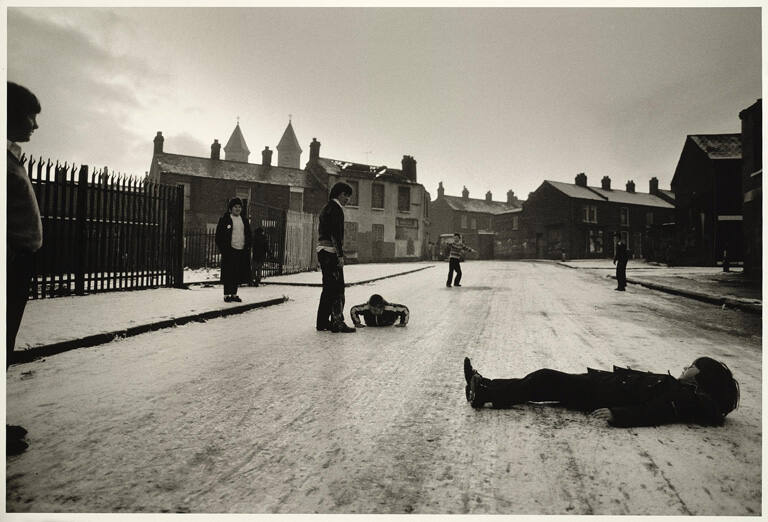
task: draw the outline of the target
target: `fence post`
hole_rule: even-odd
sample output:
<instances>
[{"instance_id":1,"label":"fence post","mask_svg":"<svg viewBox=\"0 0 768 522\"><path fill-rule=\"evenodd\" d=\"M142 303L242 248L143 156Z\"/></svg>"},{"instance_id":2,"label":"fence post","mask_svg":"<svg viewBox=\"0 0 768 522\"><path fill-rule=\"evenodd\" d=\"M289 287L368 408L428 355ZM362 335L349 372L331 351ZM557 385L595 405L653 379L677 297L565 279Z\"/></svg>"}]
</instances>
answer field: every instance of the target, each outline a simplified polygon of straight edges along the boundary
<instances>
[{"instance_id":1,"label":"fence post","mask_svg":"<svg viewBox=\"0 0 768 522\"><path fill-rule=\"evenodd\" d=\"M174 273L174 287L179 288L184 288L183 273L184 263L183 257L184 251L184 188L182 184L176 187L176 203L177 214L174 218L177 230L177 241L175 247L177 254L175 260Z\"/></svg>"},{"instance_id":2,"label":"fence post","mask_svg":"<svg viewBox=\"0 0 768 522\"><path fill-rule=\"evenodd\" d=\"M76 212L75 235L75 248L77 252L76 258L75 275L75 291L76 295L84 295L85 291L84 279L85 273L85 232L87 203L88 175L88 169L87 165L82 165L79 172L76 196L77 200Z\"/></svg>"}]
</instances>

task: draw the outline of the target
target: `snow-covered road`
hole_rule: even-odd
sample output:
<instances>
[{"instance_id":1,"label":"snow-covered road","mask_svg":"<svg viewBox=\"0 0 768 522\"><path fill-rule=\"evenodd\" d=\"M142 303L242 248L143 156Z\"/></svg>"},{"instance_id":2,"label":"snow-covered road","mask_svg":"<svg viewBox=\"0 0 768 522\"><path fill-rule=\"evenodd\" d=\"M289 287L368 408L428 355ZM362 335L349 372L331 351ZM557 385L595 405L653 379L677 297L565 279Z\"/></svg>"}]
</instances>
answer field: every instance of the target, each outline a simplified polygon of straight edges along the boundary
<instances>
[{"instance_id":1,"label":"snow-covered road","mask_svg":"<svg viewBox=\"0 0 768 522\"><path fill-rule=\"evenodd\" d=\"M11 367L7 381L7 422L27 427L30 449L7 460L7 510L40 512L423 513L750 515L761 514L761 318L633 286L623 293L613 291L613 282L591 274L546 263L522 262L465 262L463 288L445 288L445 263L420 272L347 289L347 309L375 292L409 306L412 316L407 328L362 329L353 335L316 332L313 321L320 289L295 287L285 291L292 299L288 303L239 315L146 334ZM720 428L679 425L632 429L609 428L580 413L541 405L524 405L508 410L473 410L465 400L461 362L466 354L486 377L516 377L542 367L582 373L587 366L608 369L614 364L676 375L699 354L726 361L741 383L741 405Z\"/></svg>"}]
</instances>

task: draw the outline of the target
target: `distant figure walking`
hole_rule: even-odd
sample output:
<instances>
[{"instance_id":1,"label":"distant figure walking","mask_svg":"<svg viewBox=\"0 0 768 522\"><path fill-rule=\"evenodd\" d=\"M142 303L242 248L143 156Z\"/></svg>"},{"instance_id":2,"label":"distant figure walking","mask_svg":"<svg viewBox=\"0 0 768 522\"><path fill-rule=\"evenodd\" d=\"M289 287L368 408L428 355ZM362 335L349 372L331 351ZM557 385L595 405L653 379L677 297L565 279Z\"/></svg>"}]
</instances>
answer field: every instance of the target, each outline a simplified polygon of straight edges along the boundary
<instances>
[{"instance_id":1,"label":"distant figure walking","mask_svg":"<svg viewBox=\"0 0 768 522\"><path fill-rule=\"evenodd\" d=\"M6 369L8 369L15 346L17 335L29 295L34 253L42 247L43 232L40 212L35 193L24 166L24 160L19 143L28 142L37 126L36 117L41 111L41 106L36 96L26 88L11 82L7 82L7 162L6 269ZM23 440L27 432L22 426L6 425L7 455L15 455L24 451L29 445Z\"/></svg>"},{"instance_id":2,"label":"distant figure walking","mask_svg":"<svg viewBox=\"0 0 768 522\"><path fill-rule=\"evenodd\" d=\"M217 246L221 254L221 277L225 302L240 302L243 300L237 295L239 283L248 283L251 275L250 266L251 229L248 218L242 214L243 205L241 199L236 197L230 200L228 206L228 211L223 214L218 223L215 237Z\"/></svg>"},{"instance_id":3,"label":"distant figure walking","mask_svg":"<svg viewBox=\"0 0 768 522\"><path fill-rule=\"evenodd\" d=\"M481 376L472 366L468 357L464 361L464 370L466 398L475 409L490 403L497 408L508 408L514 405L529 402L556 402L566 407L592 413L592 417L617 427L648 426L680 422L718 426L723 424L725 416L739 405L739 387L725 363L706 357L698 357L676 379L668 374L658 374L614 366L613 371L587 369L587 373L571 374L546 368L537 370L521 378L489 379Z\"/></svg>"},{"instance_id":4,"label":"distant figure walking","mask_svg":"<svg viewBox=\"0 0 768 522\"><path fill-rule=\"evenodd\" d=\"M454 286L459 287L461 286L460 282L462 277L462 272L460 264L464 257L464 252L477 252L474 249L464 244L460 233L454 233L454 241L448 245L449 253L449 270L446 285L448 287ZM456 274L455 280L453 279L454 271Z\"/></svg>"},{"instance_id":5,"label":"distant figure walking","mask_svg":"<svg viewBox=\"0 0 768 522\"><path fill-rule=\"evenodd\" d=\"M367 303L365 303L353 306L350 310L350 315L356 328L367 326L392 326L398 318L400 322L394 326L403 327L407 325L409 318L409 309L404 305L387 302L380 294L372 294ZM365 326L360 319L361 315L365 322Z\"/></svg>"},{"instance_id":6,"label":"distant figure walking","mask_svg":"<svg viewBox=\"0 0 768 522\"><path fill-rule=\"evenodd\" d=\"M331 189L328 202L322 210L319 217L317 254L322 273L322 283L323 287L317 312L316 323L316 329L321 332L326 330L336 333L352 333L357 331L344 323L343 310L345 302L344 291L345 285L343 268L344 262L343 242L344 238L344 213L343 209L352 194L352 187L344 182L337 182Z\"/></svg>"},{"instance_id":7,"label":"distant figure walking","mask_svg":"<svg viewBox=\"0 0 768 522\"><path fill-rule=\"evenodd\" d=\"M626 285L626 268L630 253L621 237L619 233L617 233L618 239L616 246L613 262L616 266L616 270L617 288L614 290L621 291L625 291Z\"/></svg>"},{"instance_id":8,"label":"distant figure walking","mask_svg":"<svg viewBox=\"0 0 768 522\"><path fill-rule=\"evenodd\" d=\"M263 265L268 257L274 257L269 247L269 239L266 235L264 229L261 227L256 227L253 242L253 257L252 261L253 275L253 282L254 286L258 287L261 281Z\"/></svg>"}]
</instances>

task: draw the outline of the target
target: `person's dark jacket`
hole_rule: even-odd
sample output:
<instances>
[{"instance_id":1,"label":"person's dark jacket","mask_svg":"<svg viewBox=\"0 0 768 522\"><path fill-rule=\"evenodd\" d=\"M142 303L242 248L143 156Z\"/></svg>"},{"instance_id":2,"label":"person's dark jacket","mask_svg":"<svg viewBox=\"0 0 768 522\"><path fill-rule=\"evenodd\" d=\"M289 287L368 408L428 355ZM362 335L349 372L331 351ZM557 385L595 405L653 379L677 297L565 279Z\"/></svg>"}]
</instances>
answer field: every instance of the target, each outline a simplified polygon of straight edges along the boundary
<instances>
[{"instance_id":1,"label":"person's dark jacket","mask_svg":"<svg viewBox=\"0 0 768 522\"><path fill-rule=\"evenodd\" d=\"M229 253L231 249L232 229L233 224L231 216L229 212L225 212L219 220L216 231L215 238L216 244L220 252L223 254ZM244 247L246 251L251 248L252 240L252 235L248 218L242 214L239 216L243 219L245 240Z\"/></svg>"},{"instance_id":2,"label":"person's dark jacket","mask_svg":"<svg viewBox=\"0 0 768 522\"><path fill-rule=\"evenodd\" d=\"M696 387L681 381L669 375L638 371L614 366L613 372L588 368L588 375L591 382L592 396L582 398L572 405L586 411L604 407L610 408L613 418L611 424L618 427L649 426L680 422L707 425L722 425L724 417L713 399L704 393L697 392Z\"/></svg>"},{"instance_id":3,"label":"person's dark jacket","mask_svg":"<svg viewBox=\"0 0 768 522\"><path fill-rule=\"evenodd\" d=\"M318 236L319 243L331 245L335 248L338 256L343 258L344 222L344 214L340 204L331 199L322 210L319 217Z\"/></svg>"},{"instance_id":4,"label":"person's dark jacket","mask_svg":"<svg viewBox=\"0 0 768 522\"><path fill-rule=\"evenodd\" d=\"M619 242L616 246L616 250L614 258L614 262L625 263L628 261L630 252L628 251L627 246L623 242Z\"/></svg>"},{"instance_id":5,"label":"person's dark jacket","mask_svg":"<svg viewBox=\"0 0 768 522\"><path fill-rule=\"evenodd\" d=\"M253 244L253 261L257 263L263 263L266 259L272 255L269 249L269 238L265 234L261 234L257 233L254 237Z\"/></svg>"}]
</instances>

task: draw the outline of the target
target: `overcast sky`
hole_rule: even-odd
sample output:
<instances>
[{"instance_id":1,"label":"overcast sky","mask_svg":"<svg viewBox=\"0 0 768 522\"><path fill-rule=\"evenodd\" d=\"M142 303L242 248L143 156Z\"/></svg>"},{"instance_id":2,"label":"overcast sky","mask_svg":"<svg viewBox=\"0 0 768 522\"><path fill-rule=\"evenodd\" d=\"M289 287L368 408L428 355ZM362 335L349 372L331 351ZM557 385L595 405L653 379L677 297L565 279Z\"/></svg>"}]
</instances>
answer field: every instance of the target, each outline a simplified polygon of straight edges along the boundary
<instances>
[{"instance_id":1,"label":"overcast sky","mask_svg":"<svg viewBox=\"0 0 768 522\"><path fill-rule=\"evenodd\" d=\"M261 163L261 150L267 145L274 150L291 116L305 165L313 136L320 140L321 156L399 168L404 153L417 159L418 179L435 198L438 181L443 181L447 194L459 195L465 184L472 197L482 198L489 189L498 201L511 189L523 199L546 179L571 182L579 171L587 173L589 185L599 185L604 174L611 177L614 189L633 179L639 191L648 192L648 179L657 176L663 189L669 187L687 133L740 133L739 112L761 97L761 14L759 8L598 9L572 8L47 8L9 7L8 12L8 79L29 87L41 100L40 128L24 148L32 154L140 175L149 169L156 131L163 131L166 152L208 157L214 138L225 145L238 119L254 163Z\"/></svg>"}]
</instances>

